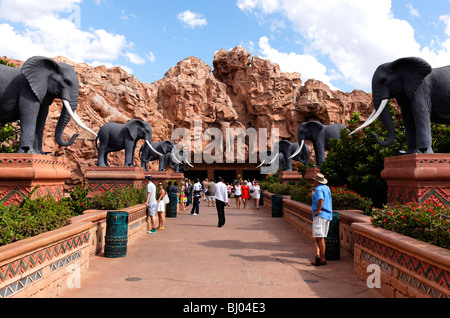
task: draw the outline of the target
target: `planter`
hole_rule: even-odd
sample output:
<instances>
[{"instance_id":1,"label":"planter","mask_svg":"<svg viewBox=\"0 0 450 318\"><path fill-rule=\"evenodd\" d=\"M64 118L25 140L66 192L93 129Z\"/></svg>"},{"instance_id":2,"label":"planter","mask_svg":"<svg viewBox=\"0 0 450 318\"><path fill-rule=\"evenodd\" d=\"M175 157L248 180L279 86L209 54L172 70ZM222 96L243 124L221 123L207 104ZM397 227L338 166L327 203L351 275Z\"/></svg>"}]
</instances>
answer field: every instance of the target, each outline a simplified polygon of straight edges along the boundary
<instances>
[{"instance_id":1,"label":"planter","mask_svg":"<svg viewBox=\"0 0 450 318\"><path fill-rule=\"evenodd\" d=\"M72 225L31 238L0 247L0 298L26 298L30 297L43 298L55 297L66 289L79 287L81 276L89 271L89 259L103 252L105 244L107 211L90 210L81 215L71 219ZM145 205L138 205L123 210L129 213L128 222L128 242L135 240L147 232L147 225Z\"/></svg>"},{"instance_id":2,"label":"planter","mask_svg":"<svg viewBox=\"0 0 450 318\"><path fill-rule=\"evenodd\" d=\"M387 297L396 298L406 297L417 298L448 298L450 294L450 251L424 242L373 226L369 223L354 223L352 226L355 232L354 259L355 273L361 280L366 281L373 272L374 267L380 270L379 280L381 293Z\"/></svg>"}]
</instances>

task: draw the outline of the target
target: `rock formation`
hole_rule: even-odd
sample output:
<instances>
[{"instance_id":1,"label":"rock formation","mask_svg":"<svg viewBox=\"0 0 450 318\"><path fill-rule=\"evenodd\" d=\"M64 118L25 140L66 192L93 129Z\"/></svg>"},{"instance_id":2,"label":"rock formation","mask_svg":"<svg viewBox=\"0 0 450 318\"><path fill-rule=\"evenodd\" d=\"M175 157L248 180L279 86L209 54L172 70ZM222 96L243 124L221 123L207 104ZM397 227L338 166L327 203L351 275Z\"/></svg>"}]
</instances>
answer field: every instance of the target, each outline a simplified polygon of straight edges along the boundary
<instances>
[{"instance_id":1,"label":"rock formation","mask_svg":"<svg viewBox=\"0 0 450 318\"><path fill-rule=\"evenodd\" d=\"M141 82L117 66L109 69L103 66L95 67L84 64L76 64L63 57L57 57L55 60L73 65L80 79L79 105L77 112L83 121L94 131L98 131L102 125L110 121L123 123L134 118L148 121L153 129L153 141L160 141L170 139L173 130L177 128L188 128L194 137L194 120L202 120L204 130L208 128L218 128L224 132L228 128L269 128L279 128L281 137L295 142L297 128L300 123L309 120L318 120L325 124L336 123L346 124L354 112L362 112L362 120L368 116L371 105L371 95L361 91L346 93L331 90L327 85L315 80L310 80L303 84L299 73L281 73L279 65L256 56L252 57L243 47L237 47L230 51L220 50L214 55L213 69L197 57L188 57L169 70L161 80L150 84ZM83 177L87 167L95 165L97 160L97 153L94 137L70 123L65 132L67 139L75 133L81 133L75 144L67 148L58 147L54 139L54 132L62 107L61 102L57 101L50 108L44 139L44 150L53 155L66 155L71 163L72 178L70 186L83 182ZM125 153L112 153L109 160L112 165L123 165ZM3 58L21 67L22 62ZM140 165L137 152L135 164ZM151 167L157 170L157 162Z\"/></svg>"}]
</instances>

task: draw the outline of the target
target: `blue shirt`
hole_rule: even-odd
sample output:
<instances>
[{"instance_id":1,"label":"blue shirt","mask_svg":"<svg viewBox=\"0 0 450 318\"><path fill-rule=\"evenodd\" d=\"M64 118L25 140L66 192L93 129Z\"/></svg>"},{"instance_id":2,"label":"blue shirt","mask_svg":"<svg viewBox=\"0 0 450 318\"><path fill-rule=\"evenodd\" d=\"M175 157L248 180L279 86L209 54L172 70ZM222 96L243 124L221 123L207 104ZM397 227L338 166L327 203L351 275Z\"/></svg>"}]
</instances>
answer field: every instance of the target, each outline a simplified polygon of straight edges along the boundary
<instances>
[{"instance_id":1,"label":"blue shirt","mask_svg":"<svg viewBox=\"0 0 450 318\"><path fill-rule=\"evenodd\" d=\"M331 192L329 187L321 184L322 185L317 186L315 189L312 199L312 211L313 217L314 219L314 214L317 210L319 200L323 200L323 206L321 211L323 211L318 215L321 217L328 220L332 221L333 217L332 203Z\"/></svg>"}]
</instances>

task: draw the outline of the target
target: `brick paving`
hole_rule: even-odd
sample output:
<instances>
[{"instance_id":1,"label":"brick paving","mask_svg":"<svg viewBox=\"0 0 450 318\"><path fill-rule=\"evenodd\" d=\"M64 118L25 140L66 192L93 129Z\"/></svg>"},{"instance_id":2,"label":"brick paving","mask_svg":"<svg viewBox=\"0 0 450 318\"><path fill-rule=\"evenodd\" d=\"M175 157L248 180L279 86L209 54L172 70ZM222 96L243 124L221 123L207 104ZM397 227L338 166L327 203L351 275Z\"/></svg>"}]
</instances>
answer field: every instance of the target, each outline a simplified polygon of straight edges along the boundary
<instances>
[{"instance_id":1,"label":"brick paving","mask_svg":"<svg viewBox=\"0 0 450 318\"><path fill-rule=\"evenodd\" d=\"M251 206L246 210L237 210L232 200L232 207L226 207L226 225L221 228L217 228L217 213L215 208L208 208L205 202L201 202L200 215L194 216L187 211L179 212L177 218L166 218L166 229L155 234L148 234L128 245L128 252L125 258L112 259L99 256L91 259L89 273L83 277L80 289L67 290L59 298L382 298L376 290L368 289L365 283L357 279L353 272L353 257L342 250L340 261L329 261L327 266L314 267L310 264L314 251L312 243L303 237L280 218L272 218L270 211L262 206L258 211Z\"/></svg>"}]
</instances>

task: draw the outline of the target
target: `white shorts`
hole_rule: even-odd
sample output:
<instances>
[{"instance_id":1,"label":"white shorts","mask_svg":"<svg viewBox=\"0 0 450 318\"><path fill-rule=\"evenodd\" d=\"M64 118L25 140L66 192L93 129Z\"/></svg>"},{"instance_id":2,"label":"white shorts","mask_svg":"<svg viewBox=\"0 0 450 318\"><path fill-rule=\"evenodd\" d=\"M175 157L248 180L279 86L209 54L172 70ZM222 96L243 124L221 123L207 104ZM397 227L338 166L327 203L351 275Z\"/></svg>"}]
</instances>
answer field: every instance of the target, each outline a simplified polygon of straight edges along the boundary
<instances>
[{"instance_id":1,"label":"white shorts","mask_svg":"<svg viewBox=\"0 0 450 318\"><path fill-rule=\"evenodd\" d=\"M330 221L319 216L316 216L313 221L312 230L312 234L313 238L326 238L328 235L330 225Z\"/></svg>"},{"instance_id":2,"label":"white shorts","mask_svg":"<svg viewBox=\"0 0 450 318\"><path fill-rule=\"evenodd\" d=\"M207 197L209 202L210 200L211 202L215 201L215 196L209 196Z\"/></svg>"},{"instance_id":3,"label":"white shorts","mask_svg":"<svg viewBox=\"0 0 450 318\"><path fill-rule=\"evenodd\" d=\"M157 203L153 203L153 204L147 206L147 215L152 217L156 215L156 209Z\"/></svg>"}]
</instances>

